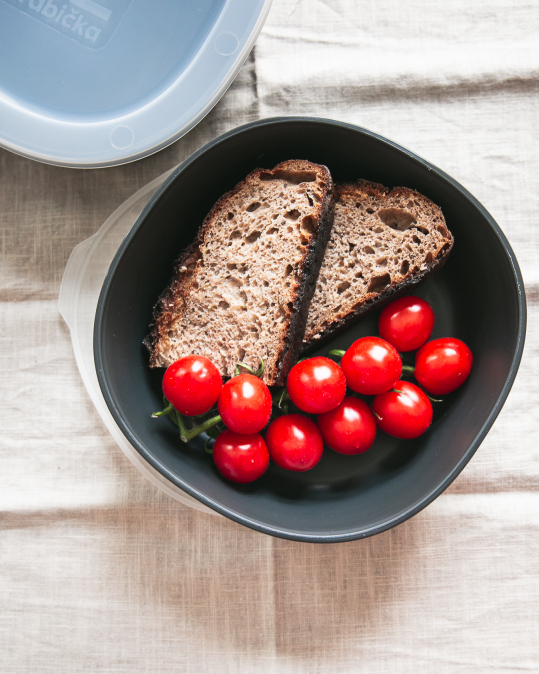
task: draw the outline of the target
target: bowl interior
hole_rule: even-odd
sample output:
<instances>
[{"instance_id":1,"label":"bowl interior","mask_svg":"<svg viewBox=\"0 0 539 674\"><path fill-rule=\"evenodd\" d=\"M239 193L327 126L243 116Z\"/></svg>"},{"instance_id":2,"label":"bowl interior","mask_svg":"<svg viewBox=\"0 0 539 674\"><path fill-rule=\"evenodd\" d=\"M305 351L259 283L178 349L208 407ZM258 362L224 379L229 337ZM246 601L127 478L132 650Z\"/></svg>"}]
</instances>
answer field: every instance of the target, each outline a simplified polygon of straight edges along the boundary
<instances>
[{"instance_id":1,"label":"bowl interior","mask_svg":"<svg viewBox=\"0 0 539 674\"><path fill-rule=\"evenodd\" d=\"M152 200L120 248L104 284L96 316L95 351L98 376L106 400L118 424L141 454L169 479L200 500L248 526L284 537L314 541L345 540L375 533L406 519L429 502L451 482L474 452L501 408L515 375L523 346L525 310L518 267L508 243L485 210L462 188L436 168L380 137L355 127L321 120L291 119L260 122L224 136L197 153L176 171ZM416 441L400 441L379 432L373 448L361 456L342 456L326 448L319 466L305 473L292 473L271 465L265 476L252 485L238 486L221 478L199 437L187 445L181 443L176 427L168 420L151 419L151 413L162 408L161 382L163 370L149 370L147 353L141 342L148 332L154 304L169 280L174 259L192 239L214 202L257 166L269 168L289 158L304 158L328 166L336 182L365 178L386 185L411 187L426 195L441 207L456 242L445 267L414 292L431 303L437 316L433 337L454 336L468 343L474 355L474 366L468 382L436 407L433 427ZM360 336L378 333L376 313L315 352L323 355L331 348L345 348Z\"/></svg>"}]
</instances>

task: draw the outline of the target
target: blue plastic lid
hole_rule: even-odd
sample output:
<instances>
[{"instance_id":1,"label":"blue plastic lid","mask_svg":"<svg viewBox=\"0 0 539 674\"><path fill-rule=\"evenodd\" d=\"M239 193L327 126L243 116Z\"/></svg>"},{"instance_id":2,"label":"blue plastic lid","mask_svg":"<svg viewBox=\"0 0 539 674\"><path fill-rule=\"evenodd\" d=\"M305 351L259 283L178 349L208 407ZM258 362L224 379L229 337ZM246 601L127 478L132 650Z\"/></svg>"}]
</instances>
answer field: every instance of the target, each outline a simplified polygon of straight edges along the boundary
<instances>
[{"instance_id":1,"label":"blue plastic lid","mask_svg":"<svg viewBox=\"0 0 539 674\"><path fill-rule=\"evenodd\" d=\"M54 164L81 167L109 166L135 160L163 148L187 132L202 119L223 95L251 50L270 8L270 0L82 0L0 0L0 145L24 156Z\"/></svg>"}]
</instances>

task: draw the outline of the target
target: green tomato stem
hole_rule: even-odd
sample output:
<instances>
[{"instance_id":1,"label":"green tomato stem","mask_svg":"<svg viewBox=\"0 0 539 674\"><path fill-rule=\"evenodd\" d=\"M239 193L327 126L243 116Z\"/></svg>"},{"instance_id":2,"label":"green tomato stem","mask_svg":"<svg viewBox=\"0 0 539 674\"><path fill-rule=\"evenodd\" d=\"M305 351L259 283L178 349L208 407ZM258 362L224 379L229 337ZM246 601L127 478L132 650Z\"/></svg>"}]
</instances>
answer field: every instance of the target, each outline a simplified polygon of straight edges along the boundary
<instances>
[{"instance_id":1,"label":"green tomato stem","mask_svg":"<svg viewBox=\"0 0 539 674\"><path fill-rule=\"evenodd\" d=\"M288 411L288 402L290 398L288 394L286 386L280 388L273 394L272 399L273 404L286 412Z\"/></svg>"},{"instance_id":2,"label":"green tomato stem","mask_svg":"<svg viewBox=\"0 0 539 674\"><path fill-rule=\"evenodd\" d=\"M247 370L250 374L254 375L252 368L248 365L242 362L238 362L236 365L234 373L234 377L239 376L241 372L240 371L240 366Z\"/></svg>"},{"instance_id":3,"label":"green tomato stem","mask_svg":"<svg viewBox=\"0 0 539 674\"><path fill-rule=\"evenodd\" d=\"M168 405L161 411L152 414L152 418L156 418L169 415L173 412L174 408L172 404L173 403L168 403Z\"/></svg>"},{"instance_id":4,"label":"green tomato stem","mask_svg":"<svg viewBox=\"0 0 539 674\"><path fill-rule=\"evenodd\" d=\"M191 429L187 429L182 415L176 410L176 416L181 435L181 439L183 442L187 442L216 425L221 421L221 417L218 415L207 420Z\"/></svg>"},{"instance_id":5,"label":"green tomato stem","mask_svg":"<svg viewBox=\"0 0 539 674\"><path fill-rule=\"evenodd\" d=\"M415 371L415 369L413 366L407 365L403 365L402 368L402 372L406 372L411 374L413 375Z\"/></svg>"},{"instance_id":6,"label":"green tomato stem","mask_svg":"<svg viewBox=\"0 0 539 674\"><path fill-rule=\"evenodd\" d=\"M344 350L340 350L336 349L334 350L330 350L327 354L327 356L336 356L341 358L344 356L345 352Z\"/></svg>"},{"instance_id":7,"label":"green tomato stem","mask_svg":"<svg viewBox=\"0 0 539 674\"><path fill-rule=\"evenodd\" d=\"M260 378L264 372L265 368L265 363L263 359L258 355L259 361L260 359L261 364L257 371L253 371L253 369L245 363L241 362L237 362L234 374L235 377L242 373L240 371L240 366L248 371L252 375Z\"/></svg>"}]
</instances>

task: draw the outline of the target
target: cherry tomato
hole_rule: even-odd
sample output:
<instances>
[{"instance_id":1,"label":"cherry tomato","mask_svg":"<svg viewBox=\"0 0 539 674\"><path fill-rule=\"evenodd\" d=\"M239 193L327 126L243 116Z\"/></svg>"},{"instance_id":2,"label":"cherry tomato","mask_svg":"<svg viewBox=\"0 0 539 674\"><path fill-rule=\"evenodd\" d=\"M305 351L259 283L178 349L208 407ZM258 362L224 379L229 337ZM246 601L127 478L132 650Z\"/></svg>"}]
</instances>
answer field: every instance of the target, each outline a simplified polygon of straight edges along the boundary
<instances>
[{"instance_id":1,"label":"cherry tomato","mask_svg":"<svg viewBox=\"0 0 539 674\"><path fill-rule=\"evenodd\" d=\"M376 417L378 427L388 434L401 439L414 439L424 433L431 424L433 414L431 402L423 391L413 383L402 381L398 381L395 385L395 389L379 395L375 397L372 407Z\"/></svg>"},{"instance_id":2,"label":"cherry tomato","mask_svg":"<svg viewBox=\"0 0 539 674\"><path fill-rule=\"evenodd\" d=\"M415 350L422 346L429 338L433 330L435 318L431 306L423 299L412 296L407 296L396 300L384 308L379 319L379 328L380 336L391 344L400 352L405 352Z\"/></svg>"},{"instance_id":3,"label":"cherry tomato","mask_svg":"<svg viewBox=\"0 0 539 674\"><path fill-rule=\"evenodd\" d=\"M209 410L218 400L222 387L222 378L216 366L208 359L202 356L191 355L180 359L168 367L163 378L163 392L168 401L182 414L192 416L203 414Z\"/></svg>"},{"instance_id":4,"label":"cherry tomato","mask_svg":"<svg viewBox=\"0 0 539 674\"><path fill-rule=\"evenodd\" d=\"M390 390L398 380L402 371L402 364L400 356L394 347L383 339L376 337L366 337L356 340L342 357L341 364L348 385L352 390L362 394L371 395L376 395Z\"/></svg>"},{"instance_id":5,"label":"cherry tomato","mask_svg":"<svg viewBox=\"0 0 539 674\"><path fill-rule=\"evenodd\" d=\"M320 461L323 451L323 442L322 437L315 423L308 418L298 414L280 416L271 423L266 433L266 441L271 458L281 467L293 471L305 471L311 469Z\"/></svg>"},{"instance_id":6,"label":"cherry tomato","mask_svg":"<svg viewBox=\"0 0 539 674\"><path fill-rule=\"evenodd\" d=\"M259 478L266 470L269 464L269 453L261 434L239 434L225 429L217 438L214 444L213 451L214 463L222 475L233 482L242 483L249 483Z\"/></svg>"},{"instance_id":7,"label":"cherry tomato","mask_svg":"<svg viewBox=\"0 0 539 674\"><path fill-rule=\"evenodd\" d=\"M415 376L418 382L430 393L437 395L442 395L452 392L462 384L468 377L472 367L473 359L471 351L466 344L456 338L440 338L432 341L424 345L416 354Z\"/></svg>"},{"instance_id":8,"label":"cherry tomato","mask_svg":"<svg viewBox=\"0 0 539 674\"><path fill-rule=\"evenodd\" d=\"M330 448L340 453L349 455L363 453L371 447L375 439L377 427L375 417L367 404L359 399L346 396L337 408L318 416L317 424L324 440Z\"/></svg>"},{"instance_id":9,"label":"cherry tomato","mask_svg":"<svg viewBox=\"0 0 539 674\"><path fill-rule=\"evenodd\" d=\"M346 394L346 381L342 370L334 361L325 357L314 357L300 362L293 367L289 373L286 386L291 400L301 410L308 413L319 414L330 410L338 406Z\"/></svg>"},{"instance_id":10,"label":"cherry tomato","mask_svg":"<svg viewBox=\"0 0 539 674\"><path fill-rule=\"evenodd\" d=\"M259 432L269 421L272 409L272 400L270 392L266 384L257 377L250 374L242 374L231 379L224 385L218 401L218 408L219 414L227 427L237 433L250 434Z\"/></svg>"}]
</instances>

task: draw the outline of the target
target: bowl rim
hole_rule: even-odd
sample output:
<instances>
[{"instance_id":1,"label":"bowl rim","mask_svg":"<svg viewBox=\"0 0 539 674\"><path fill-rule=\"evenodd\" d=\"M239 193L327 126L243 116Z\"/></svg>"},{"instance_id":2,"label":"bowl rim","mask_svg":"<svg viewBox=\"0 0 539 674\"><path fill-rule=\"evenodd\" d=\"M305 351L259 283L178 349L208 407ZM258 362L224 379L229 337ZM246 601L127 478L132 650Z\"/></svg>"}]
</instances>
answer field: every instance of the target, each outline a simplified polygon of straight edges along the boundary
<instances>
[{"instance_id":1,"label":"bowl rim","mask_svg":"<svg viewBox=\"0 0 539 674\"><path fill-rule=\"evenodd\" d=\"M380 533L396 526L411 518L431 503L454 481L476 452L503 407L515 380L522 357L526 335L527 309L523 278L515 255L504 233L490 214L467 189L438 167L402 146L374 132L353 124L320 117L304 116L280 116L257 120L237 127L211 140L192 154L175 169L152 196L126 236L116 253L103 283L96 310L94 325L94 357L99 384L108 407L118 426L137 451L157 470L166 478L207 506L238 523L260 532L289 540L320 543L344 542L368 537ZM202 155L227 140L257 127L277 125L300 122L327 125L356 132L381 142L407 155L413 160L421 164L447 182L475 207L490 225L502 246L510 263L518 297L518 330L517 341L510 369L502 390L483 425L461 459L445 479L427 495L400 514L382 523L366 529L336 534L310 534L306 532L298 532L258 522L214 501L182 480L148 452L128 427L111 394L103 367L101 344L103 338L102 321L111 283L125 251L150 212L175 179Z\"/></svg>"}]
</instances>

